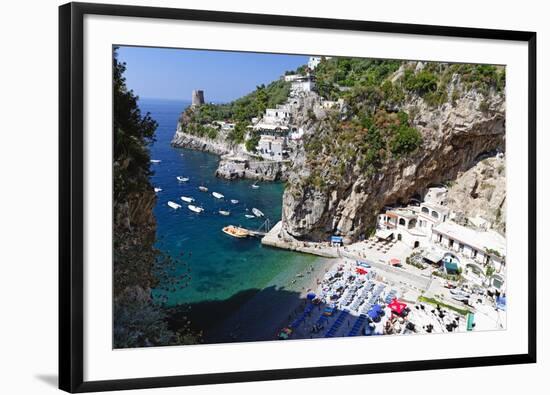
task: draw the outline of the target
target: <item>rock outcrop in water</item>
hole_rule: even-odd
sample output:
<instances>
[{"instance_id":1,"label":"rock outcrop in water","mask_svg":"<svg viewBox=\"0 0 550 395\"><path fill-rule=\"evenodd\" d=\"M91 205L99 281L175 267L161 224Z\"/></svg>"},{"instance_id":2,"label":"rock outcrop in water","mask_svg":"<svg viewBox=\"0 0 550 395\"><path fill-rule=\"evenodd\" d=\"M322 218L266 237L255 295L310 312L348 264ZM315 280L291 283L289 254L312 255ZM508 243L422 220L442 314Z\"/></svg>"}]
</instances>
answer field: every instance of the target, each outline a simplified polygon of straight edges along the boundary
<instances>
[{"instance_id":1,"label":"rock outcrop in water","mask_svg":"<svg viewBox=\"0 0 550 395\"><path fill-rule=\"evenodd\" d=\"M309 240L326 240L330 234L341 234L348 241L353 241L367 235L374 228L377 214L386 205L408 201L413 195L421 195L429 185L452 180L475 164L478 158L485 153L495 151L505 151L505 102L503 94L494 89L489 89L484 92L474 86L464 84L456 73L446 83L442 96L450 98L437 105L428 104L426 98L408 91L399 105L384 104L371 106L369 111L376 115L380 111L392 112L401 111L407 113L411 124L421 134L422 142L419 148L404 155L393 155L384 150L381 162L366 172L359 162L353 142L344 147L349 154L335 154L333 147L343 129L327 119L318 120L314 138L317 144L314 155L308 155L307 145L301 158L295 161L284 193L281 237ZM395 84L403 75L403 67L392 77ZM339 122L346 119L345 109ZM415 72L423 70L417 66Z\"/></svg>"}]
</instances>

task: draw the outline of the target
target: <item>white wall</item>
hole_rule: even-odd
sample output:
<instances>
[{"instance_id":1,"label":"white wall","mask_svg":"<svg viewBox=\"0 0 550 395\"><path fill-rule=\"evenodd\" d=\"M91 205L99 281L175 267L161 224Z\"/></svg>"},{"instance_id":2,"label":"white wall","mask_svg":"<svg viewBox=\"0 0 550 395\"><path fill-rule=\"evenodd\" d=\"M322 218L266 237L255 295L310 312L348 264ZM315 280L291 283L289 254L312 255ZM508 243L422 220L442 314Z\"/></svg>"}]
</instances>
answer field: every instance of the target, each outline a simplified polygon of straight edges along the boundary
<instances>
[{"instance_id":1,"label":"white wall","mask_svg":"<svg viewBox=\"0 0 550 395\"><path fill-rule=\"evenodd\" d=\"M0 383L0 392L8 394L56 394L57 350L57 26L57 6L62 2L54 0L29 0L4 3L0 26L2 41L1 81L2 137L0 148L2 191L0 195L2 284L1 289L2 322L0 326L2 379ZM116 0L117 3L303 15L323 17L466 26L538 31L538 61L539 167L538 186L539 200L550 193L548 181L542 169L550 169L550 156L541 154L550 150L549 124L550 87L547 73L550 68L550 27L543 1L491 1L465 0L442 7L440 1L421 1L394 0L389 8L386 2L329 1L303 2L284 0L276 2L208 0L170 1ZM522 393L529 388L547 388L546 374L550 368L549 341L542 342L539 336L539 365L531 365L404 373L377 376L380 388L396 382L410 394L440 394L443 387L446 394L464 394L466 387L475 389L474 393ZM227 394L312 394L364 390L370 387L373 377L354 376L265 383L254 383L175 389L129 391L124 394L207 394L223 392ZM550 315L546 312L547 302L539 302L539 335L548 330ZM550 220L548 207L539 206L538 216L540 223ZM539 256L539 284L550 279ZM539 226L539 246L549 239L548 231ZM539 287L539 301L545 301L549 299L549 290Z\"/></svg>"}]
</instances>

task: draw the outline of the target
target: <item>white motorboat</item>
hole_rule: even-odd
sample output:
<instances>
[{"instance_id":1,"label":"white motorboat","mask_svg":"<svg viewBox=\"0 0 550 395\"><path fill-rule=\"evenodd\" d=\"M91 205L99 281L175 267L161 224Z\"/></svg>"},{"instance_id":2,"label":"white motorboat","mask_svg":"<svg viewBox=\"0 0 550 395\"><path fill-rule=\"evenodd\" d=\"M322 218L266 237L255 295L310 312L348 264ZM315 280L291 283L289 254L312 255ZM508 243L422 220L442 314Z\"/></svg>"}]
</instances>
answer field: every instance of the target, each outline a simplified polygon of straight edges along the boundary
<instances>
[{"instance_id":1,"label":"white motorboat","mask_svg":"<svg viewBox=\"0 0 550 395\"><path fill-rule=\"evenodd\" d=\"M181 204L180 206L179 204L172 201L168 201L167 204L170 207L174 209L178 209L181 208Z\"/></svg>"},{"instance_id":2,"label":"white motorboat","mask_svg":"<svg viewBox=\"0 0 550 395\"><path fill-rule=\"evenodd\" d=\"M180 199L185 202L190 203L194 202L194 198L191 197L181 196Z\"/></svg>"},{"instance_id":3,"label":"white motorboat","mask_svg":"<svg viewBox=\"0 0 550 395\"><path fill-rule=\"evenodd\" d=\"M233 199L231 199L231 203L234 204L238 204L239 202L239 200Z\"/></svg>"},{"instance_id":4,"label":"white motorboat","mask_svg":"<svg viewBox=\"0 0 550 395\"><path fill-rule=\"evenodd\" d=\"M208 188L204 186L199 186L198 189L203 192L208 192Z\"/></svg>"},{"instance_id":5,"label":"white motorboat","mask_svg":"<svg viewBox=\"0 0 550 395\"><path fill-rule=\"evenodd\" d=\"M161 163L161 160L155 159L151 159L150 162L156 164Z\"/></svg>"},{"instance_id":6,"label":"white motorboat","mask_svg":"<svg viewBox=\"0 0 550 395\"><path fill-rule=\"evenodd\" d=\"M245 214L245 217L249 219L254 218L255 218L255 215L247 214Z\"/></svg>"},{"instance_id":7,"label":"white motorboat","mask_svg":"<svg viewBox=\"0 0 550 395\"><path fill-rule=\"evenodd\" d=\"M163 191L162 190L162 188L156 187L154 189L155 194L156 193Z\"/></svg>"},{"instance_id":8,"label":"white motorboat","mask_svg":"<svg viewBox=\"0 0 550 395\"><path fill-rule=\"evenodd\" d=\"M255 182L251 187L254 189L259 189L260 188L259 185L258 186Z\"/></svg>"},{"instance_id":9,"label":"white motorboat","mask_svg":"<svg viewBox=\"0 0 550 395\"><path fill-rule=\"evenodd\" d=\"M189 177L178 176L176 177L179 182L187 182L189 181Z\"/></svg>"},{"instance_id":10,"label":"white motorboat","mask_svg":"<svg viewBox=\"0 0 550 395\"><path fill-rule=\"evenodd\" d=\"M264 215L264 213L258 209L256 208L252 208L252 210L253 214L257 217L263 217Z\"/></svg>"},{"instance_id":11,"label":"white motorboat","mask_svg":"<svg viewBox=\"0 0 550 395\"><path fill-rule=\"evenodd\" d=\"M200 207L193 205L188 205L188 209L194 212L199 213L203 212L205 210L201 207Z\"/></svg>"},{"instance_id":12,"label":"white motorboat","mask_svg":"<svg viewBox=\"0 0 550 395\"><path fill-rule=\"evenodd\" d=\"M224 195L220 193L216 192L212 192L212 196L213 196L218 199L220 199L224 198Z\"/></svg>"},{"instance_id":13,"label":"white motorboat","mask_svg":"<svg viewBox=\"0 0 550 395\"><path fill-rule=\"evenodd\" d=\"M230 215L230 212L225 210L219 210L219 214L221 215L228 216Z\"/></svg>"}]
</instances>

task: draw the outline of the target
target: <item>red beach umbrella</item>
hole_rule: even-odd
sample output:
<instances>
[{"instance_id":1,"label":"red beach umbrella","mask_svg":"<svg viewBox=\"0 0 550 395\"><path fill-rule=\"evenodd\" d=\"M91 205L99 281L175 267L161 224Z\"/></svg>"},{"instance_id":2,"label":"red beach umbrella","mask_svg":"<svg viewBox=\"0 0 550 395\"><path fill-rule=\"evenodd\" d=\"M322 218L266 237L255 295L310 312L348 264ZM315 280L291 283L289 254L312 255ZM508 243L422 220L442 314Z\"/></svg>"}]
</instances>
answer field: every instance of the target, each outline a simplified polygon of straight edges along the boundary
<instances>
[{"instance_id":1,"label":"red beach umbrella","mask_svg":"<svg viewBox=\"0 0 550 395\"><path fill-rule=\"evenodd\" d=\"M366 271L368 270L362 269L364 268L357 267L356 269L356 273L361 274L361 275L369 273Z\"/></svg>"},{"instance_id":2,"label":"red beach umbrella","mask_svg":"<svg viewBox=\"0 0 550 395\"><path fill-rule=\"evenodd\" d=\"M399 299L395 298L394 298L391 303L388 304L389 309L390 308L392 312L398 315L402 315L401 314L406 307L407 305L404 303L397 300Z\"/></svg>"}]
</instances>

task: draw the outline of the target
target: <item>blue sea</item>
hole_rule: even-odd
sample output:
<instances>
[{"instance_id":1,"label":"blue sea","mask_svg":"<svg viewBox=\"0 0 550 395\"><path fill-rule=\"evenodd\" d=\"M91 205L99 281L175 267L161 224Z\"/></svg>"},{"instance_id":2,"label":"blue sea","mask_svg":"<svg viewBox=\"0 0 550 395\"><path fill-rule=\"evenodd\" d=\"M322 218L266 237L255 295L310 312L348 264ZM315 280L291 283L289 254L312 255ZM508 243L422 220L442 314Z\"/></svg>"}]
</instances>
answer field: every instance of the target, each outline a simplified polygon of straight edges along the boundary
<instances>
[{"instance_id":1,"label":"blue sea","mask_svg":"<svg viewBox=\"0 0 550 395\"><path fill-rule=\"evenodd\" d=\"M248 219L244 216L254 207L259 208L274 224L281 219L281 208L284 185L278 182L261 182L258 189L253 189L251 180L228 181L215 177L219 156L207 153L171 147L170 143L175 131L179 115L190 103L156 99L140 99L139 104L142 112L149 112L158 123L155 142L150 149L152 159L161 160L158 164L152 163L151 168L154 172L151 178L152 186L161 188L154 211L157 222L157 247L172 257L181 257L181 267L176 269L174 274L181 274L190 268L191 280L184 289L156 290L157 295L161 293L168 297L168 305L176 305L228 300L238 294L242 295L253 294L252 290L257 291L284 283L311 264L315 258L301 254L262 246L258 238L240 239L233 238L220 231L224 226L232 224L254 229L260 227L264 220L260 218ZM189 211L186 203L180 200L180 196L194 197L196 205L204 207L204 212L199 214ZM182 205L181 209L175 210L166 205L170 200ZM219 200L210 195L214 191L223 194L226 198ZM190 177L189 182L183 183L177 181L176 176ZM232 214L226 217L217 213L220 209L229 210ZM200 184L209 187L208 193L199 191ZM239 204L231 204L230 199L239 199ZM237 303L246 303L246 296Z\"/></svg>"}]
</instances>

